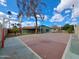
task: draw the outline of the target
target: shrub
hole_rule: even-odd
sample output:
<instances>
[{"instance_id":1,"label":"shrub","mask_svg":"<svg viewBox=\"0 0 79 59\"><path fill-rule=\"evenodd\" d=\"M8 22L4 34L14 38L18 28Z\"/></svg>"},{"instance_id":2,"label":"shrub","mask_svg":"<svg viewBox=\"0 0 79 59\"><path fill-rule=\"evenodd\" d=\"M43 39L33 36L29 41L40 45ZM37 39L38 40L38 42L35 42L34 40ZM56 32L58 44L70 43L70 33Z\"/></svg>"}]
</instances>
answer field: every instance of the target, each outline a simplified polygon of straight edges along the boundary
<instances>
[{"instance_id":1,"label":"shrub","mask_svg":"<svg viewBox=\"0 0 79 59\"><path fill-rule=\"evenodd\" d=\"M66 24L63 28L63 30L67 31L69 33L73 33L74 31L74 26L72 25Z\"/></svg>"}]
</instances>

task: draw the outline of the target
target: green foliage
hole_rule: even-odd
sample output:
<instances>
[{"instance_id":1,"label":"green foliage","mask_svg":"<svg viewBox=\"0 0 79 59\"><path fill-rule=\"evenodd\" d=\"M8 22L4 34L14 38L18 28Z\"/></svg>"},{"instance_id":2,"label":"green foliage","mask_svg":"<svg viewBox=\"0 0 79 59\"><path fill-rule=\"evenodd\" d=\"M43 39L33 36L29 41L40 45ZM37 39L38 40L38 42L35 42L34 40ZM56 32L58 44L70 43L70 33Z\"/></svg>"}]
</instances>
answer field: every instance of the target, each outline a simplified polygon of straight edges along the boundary
<instances>
[{"instance_id":1,"label":"green foliage","mask_svg":"<svg viewBox=\"0 0 79 59\"><path fill-rule=\"evenodd\" d=\"M65 26L64 24L63 30L64 30L69 33L73 33L74 31L74 26L72 25L66 24Z\"/></svg>"},{"instance_id":2,"label":"green foliage","mask_svg":"<svg viewBox=\"0 0 79 59\"><path fill-rule=\"evenodd\" d=\"M72 28L68 28L66 31L69 33L73 33Z\"/></svg>"},{"instance_id":3,"label":"green foliage","mask_svg":"<svg viewBox=\"0 0 79 59\"><path fill-rule=\"evenodd\" d=\"M64 25L63 30L67 30L70 26L71 25L68 24Z\"/></svg>"},{"instance_id":4,"label":"green foliage","mask_svg":"<svg viewBox=\"0 0 79 59\"><path fill-rule=\"evenodd\" d=\"M13 24L12 23L13 27L12 29L8 29L8 33L15 33L15 36L17 32L18 34L20 32L18 26L17 28L17 24Z\"/></svg>"},{"instance_id":5,"label":"green foliage","mask_svg":"<svg viewBox=\"0 0 79 59\"><path fill-rule=\"evenodd\" d=\"M12 30L13 33L15 33L19 32L19 28L18 30L17 26L14 26Z\"/></svg>"}]
</instances>

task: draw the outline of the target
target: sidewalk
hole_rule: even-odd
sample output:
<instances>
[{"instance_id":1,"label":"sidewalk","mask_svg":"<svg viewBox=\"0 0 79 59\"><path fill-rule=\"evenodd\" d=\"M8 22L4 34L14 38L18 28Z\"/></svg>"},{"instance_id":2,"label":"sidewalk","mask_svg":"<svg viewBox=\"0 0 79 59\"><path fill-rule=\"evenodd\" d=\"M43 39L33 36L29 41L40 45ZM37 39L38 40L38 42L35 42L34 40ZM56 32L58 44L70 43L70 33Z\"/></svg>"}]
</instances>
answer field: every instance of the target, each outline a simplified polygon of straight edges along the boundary
<instances>
[{"instance_id":1,"label":"sidewalk","mask_svg":"<svg viewBox=\"0 0 79 59\"><path fill-rule=\"evenodd\" d=\"M32 50L27 47L29 46L24 46L20 40L18 38L14 37L13 38L9 38L5 40L5 48L1 49L0 50L0 59L42 59L37 55L35 55L35 54Z\"/></svg>"},{"instance_id":2,"label":"sidewalk","mask_svg":"<svg viewBox=\"0 0 79 59\"><path fill-rule=\"evenodd\" d=\"M66 59L79 59L79 41L78 36L74 35L73 35L68 43L65 51L64 56L63 58Z\"/></svg>"}]
</instances>

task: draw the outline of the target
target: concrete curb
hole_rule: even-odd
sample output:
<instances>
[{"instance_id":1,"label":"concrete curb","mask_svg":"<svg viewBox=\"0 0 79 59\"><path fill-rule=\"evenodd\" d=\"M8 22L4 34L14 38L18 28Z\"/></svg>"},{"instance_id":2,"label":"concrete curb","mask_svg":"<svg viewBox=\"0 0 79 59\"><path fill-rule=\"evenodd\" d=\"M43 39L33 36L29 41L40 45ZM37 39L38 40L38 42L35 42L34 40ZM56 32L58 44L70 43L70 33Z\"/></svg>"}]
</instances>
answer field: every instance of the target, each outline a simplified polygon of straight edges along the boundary
<instances>
[{"instance_id":1,"label":"concrete curb","mask_svg":"<svg viewBox=\"0 0 79 59\"><path fill-rule=\"evenodd\" d=\"M66 47L64 51L63 55L61 59L65 59L67 51L68 51L71 44L72 35L70 35L70 37Z\"/></svg>"},{"instance_id":2,"label":"concrete curb","mask_svg":"<svg viewBox=\"0 0 79 59\"><path fill-rule=\"evenodd\" d=\"M17 36L17 40L18 38L20 42L31 51L34 55L38 57L38 59L44 59L41 57L35 52L28 46L19 38Z\"/></svg>"}]
</instances>

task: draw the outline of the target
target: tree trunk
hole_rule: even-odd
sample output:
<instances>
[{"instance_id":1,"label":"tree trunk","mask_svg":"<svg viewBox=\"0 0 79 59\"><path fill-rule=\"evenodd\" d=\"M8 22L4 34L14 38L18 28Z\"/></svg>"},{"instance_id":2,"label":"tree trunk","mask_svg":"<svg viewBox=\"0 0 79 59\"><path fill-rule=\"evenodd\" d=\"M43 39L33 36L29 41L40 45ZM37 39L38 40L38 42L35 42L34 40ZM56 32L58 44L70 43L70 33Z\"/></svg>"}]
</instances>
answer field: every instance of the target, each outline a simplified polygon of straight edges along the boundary
<instances>
[{"instance_id":1,"label":"tree trunk","mask_svg":"<svg viewBox=\"0 0 79 59\"><path fill-rule=\"evenodd\" d=\"M22 14L19 18L19 23L20 21L19 28L20 34L22 34L22 24L21 26L22 18Z\"/></svg>"},{"instance_id":2,"label":"tree trunk","mask_svg":"<svg viewBox=\"0 0 79 59\"><path fill-rule=\"evenodd\" d=\"M35 21L35 31L36 35L38 32L38 25L37 20L36 13L34 13Z\"/></svg>"},{"instance_id":3,"label":"tree trunk","mask_svg":"<svg viewBox=\"0 0 79 59\"><path fill-rule=\"evenodd\" d=\"M37 18L36 20L35 31L35 33L38 33L38 29Z\"/></svg>"},{"instance_id":4,"label":"tree trunk","mask_svg":"<svg viewBox=\"0 0 79 59\"><path fill-rule=\"evenodd\" d=\"M22 33L22 27L20 22L20 28L19 29L21 35Z\"/></svg>"}]
</instances>

